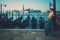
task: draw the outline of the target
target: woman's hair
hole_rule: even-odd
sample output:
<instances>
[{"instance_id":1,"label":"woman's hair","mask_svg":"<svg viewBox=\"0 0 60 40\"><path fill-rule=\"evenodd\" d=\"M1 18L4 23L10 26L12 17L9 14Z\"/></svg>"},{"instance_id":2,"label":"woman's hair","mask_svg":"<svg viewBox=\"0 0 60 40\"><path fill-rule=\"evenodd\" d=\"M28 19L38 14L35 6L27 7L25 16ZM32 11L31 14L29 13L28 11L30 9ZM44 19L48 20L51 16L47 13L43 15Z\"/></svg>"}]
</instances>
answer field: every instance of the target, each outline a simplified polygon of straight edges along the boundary
<instances>
[{"instance_id":1,"label":"woman's hair","mask_svg":"<svg viewBox=\"0 0 60 40\"><path fill-rule=\"evenodd\" d=\"M55 9L51 8L49 9L53 11Z\"/></svg>"}]
</instances>

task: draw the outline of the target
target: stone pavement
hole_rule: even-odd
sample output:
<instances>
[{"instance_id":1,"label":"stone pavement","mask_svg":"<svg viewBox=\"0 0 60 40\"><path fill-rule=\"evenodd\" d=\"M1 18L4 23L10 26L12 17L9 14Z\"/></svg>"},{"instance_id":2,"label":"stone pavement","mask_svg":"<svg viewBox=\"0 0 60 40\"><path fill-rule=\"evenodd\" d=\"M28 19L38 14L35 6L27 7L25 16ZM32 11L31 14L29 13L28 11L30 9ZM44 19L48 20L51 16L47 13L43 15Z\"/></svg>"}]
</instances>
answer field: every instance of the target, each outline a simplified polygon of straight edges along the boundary
<instances>
[{"instance_id":1,"label":"stone pavement","mask_svg":"<svg viewBox=\"0 0 60 40\"><path fill-rule=\"evenodd\" d=\"M60 38L58 37L49 37L44 35L44 30L42 29L43 30L39 29L41 30L0 30L0 40L60 40Z\"/></svg>"}]
</instances>

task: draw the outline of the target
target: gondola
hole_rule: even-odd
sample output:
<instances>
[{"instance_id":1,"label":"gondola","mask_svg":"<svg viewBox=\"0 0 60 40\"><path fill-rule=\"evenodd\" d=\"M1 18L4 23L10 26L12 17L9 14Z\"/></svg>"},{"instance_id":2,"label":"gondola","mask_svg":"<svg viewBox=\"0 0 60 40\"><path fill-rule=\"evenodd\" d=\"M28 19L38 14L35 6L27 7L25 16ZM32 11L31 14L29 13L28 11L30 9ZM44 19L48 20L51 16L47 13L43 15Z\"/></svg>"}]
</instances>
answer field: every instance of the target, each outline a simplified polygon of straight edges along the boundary
<instances>
[{"instance_id":1,"label":"gondola","mask_svg":"<svg viewBox=\"0 0 60 40\"><path fill-rule=\"evenodd\" d=\"M27 17L24 21L23 19L23 23L22 21L20 26L19 24L19 28L22 29L26 28L29 24L30 17L28 15Z\"/></svg>"},{"instance_id":2,"label":"gondola","mask_svg":"<svg viewBox=\"0 0 60 40\"><path fill-rule=\"evenodd\" d=\"M44 18L40 17L39 24L40 29L44 29L45 24L43 19Z\"/></svg>"},{"instance_id":3,"label":"gondola","mask_svg":"<svg viewBox=\"0 0 60 40\"><path fill-rule=\"evenodd\" d=\"M35 17L32 17L31 23L31 27L32 29L36 29L37 27L37 21Z\"/></svg>"}]
</instances>

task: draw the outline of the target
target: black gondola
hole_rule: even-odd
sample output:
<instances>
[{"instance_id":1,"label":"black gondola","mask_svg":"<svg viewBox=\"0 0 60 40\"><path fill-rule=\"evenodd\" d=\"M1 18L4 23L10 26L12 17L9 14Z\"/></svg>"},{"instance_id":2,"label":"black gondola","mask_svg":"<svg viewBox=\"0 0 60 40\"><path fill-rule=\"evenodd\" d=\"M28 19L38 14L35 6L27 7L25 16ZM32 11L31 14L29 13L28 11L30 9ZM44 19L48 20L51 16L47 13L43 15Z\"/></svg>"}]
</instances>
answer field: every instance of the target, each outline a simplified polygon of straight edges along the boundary
<instances>
[{"instance_id":1,"label":"black gondola","mask_svg":"<svg viewBox=\"0 0 60 40\"><path fill-rule=\"evenodd\" d=\"M39 22L40 29L44 29L45 24L43 18L41 16Z\"/></svg>"},{"instance_id":2,"label":"black gondola","mask_svg":"<svg viewBox=\"0 0 60 40\"><path fill-rule=\"evenodd\" d=\"M32 16L31 25L32 29L36 29L37 27L37 21L34 16L33 18Z\"/></svg>"},{"instance_id":3,"label":"black gondola","mask_svg":"<svg viewBox=\"0 0 60 40\"><path fill-rule=\"evenodd\" d=\"M21 24L20 26L19 24L19 28L23 29L27 27L28 25L29 27L29 23L30 17L28 15L27 18L24 20L23 21Z\"/></svg>"}]
</instances>

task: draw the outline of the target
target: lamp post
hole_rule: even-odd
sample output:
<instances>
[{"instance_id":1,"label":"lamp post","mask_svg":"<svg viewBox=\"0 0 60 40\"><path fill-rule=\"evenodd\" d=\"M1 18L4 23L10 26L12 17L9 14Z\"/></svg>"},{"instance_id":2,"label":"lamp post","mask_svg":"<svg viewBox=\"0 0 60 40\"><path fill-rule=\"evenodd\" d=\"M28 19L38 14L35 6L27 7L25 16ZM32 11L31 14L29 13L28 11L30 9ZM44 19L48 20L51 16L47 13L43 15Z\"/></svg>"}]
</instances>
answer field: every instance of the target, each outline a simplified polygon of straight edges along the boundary
<instances>
[{"instance_id":1,"label":"lamp post","mask_svg":"<svg viewBox=\"0 0 60 40\"><path fill-rule=\"evenodd\" d=\"M1 18L4 17L4 11L3 6L6 7L6 4L2 4L1 2L0 7L1 5Z\"/></svg>"},{"instance_id":2,"label":"lamp post","mask_svg":"<svg viewBox=\"0 0 60 40\"><path fill-rule=\"evenodd\" d=\"M1 2L1 13L2 15L2 10L3 6L6 7L6 4L2 4Z\"/></svg>"},{"instance_id":3,"label":"lamp post","mask_svg":"<svg viewBox=\"0 0 60 40\"><path fill-rule=\"evenodd\" d=\"M5 11L4 9L6 6L6 4L2 4L3 12L3 16L4 18L2 19L5 19L5 13L4 15ZM6 17L7 19L7 15L6 13ZM4 7L4 8L3 9L3 7Z\"/></svg>"}]
</instances>

